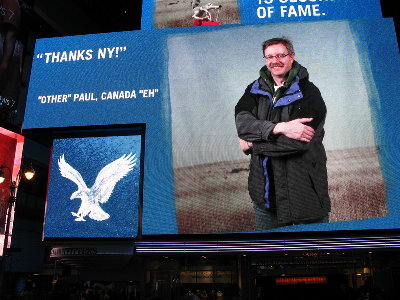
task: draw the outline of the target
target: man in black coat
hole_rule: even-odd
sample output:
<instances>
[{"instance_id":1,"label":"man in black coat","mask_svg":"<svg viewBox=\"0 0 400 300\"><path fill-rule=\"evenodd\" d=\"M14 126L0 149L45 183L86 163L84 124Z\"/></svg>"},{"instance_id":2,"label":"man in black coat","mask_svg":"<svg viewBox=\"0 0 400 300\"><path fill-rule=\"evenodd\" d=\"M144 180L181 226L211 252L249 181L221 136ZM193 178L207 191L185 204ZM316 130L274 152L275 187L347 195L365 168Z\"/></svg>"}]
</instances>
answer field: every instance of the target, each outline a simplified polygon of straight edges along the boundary
<instances>
[{"instance_id":1,"label":"man in black coat","mask_svg":"<svg viewBox=\"0 0 400 300\"><path fill-rule=\"evenodd\" d=\"M319 90L309 79L307 70L296 61L292 42L288 38L272 38L263 43L262 47L266 65L260 69L260 77L247 87L246 91L235 107L235 120L241 148L247 154L251 154L248 190L255 209L257 230L264 230L286 225L322 222L327 222L330 209L330 202L328 191L325 148L322 143L324 132L323 128L326 115L326 107Z\"/></svg>"}]
</instances>

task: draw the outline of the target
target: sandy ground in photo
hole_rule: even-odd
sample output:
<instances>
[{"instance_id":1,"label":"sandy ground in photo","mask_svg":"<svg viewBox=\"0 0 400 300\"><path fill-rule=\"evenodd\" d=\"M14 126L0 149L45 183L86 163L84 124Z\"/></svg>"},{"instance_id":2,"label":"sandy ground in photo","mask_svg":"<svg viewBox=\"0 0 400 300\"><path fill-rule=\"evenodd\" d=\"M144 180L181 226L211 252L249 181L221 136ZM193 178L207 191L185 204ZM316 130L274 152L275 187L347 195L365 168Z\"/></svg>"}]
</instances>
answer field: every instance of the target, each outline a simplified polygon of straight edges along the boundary
<instances>
[{"instance_id":1,"label":"sandy ground in photo","mask_svg":"<svg viewBox=\"0 0 400 300\"><path fill-rule=\"evenodd\" d=\"M164 28L187 27L192 26L194 20L192 17L193 13L191 4L191 0L163 0L155 2L155 11L154 15L155 19L155 28ZM216 5L222 5L222 7L217 15L216 10L210 10L212 16L214 20L222 23L223 24L240 24L240 20L238 8L236 0L214 0L212 1L202 1L200 5L203 5L210 2ZM218 14L218 21L216 19Z\"/></svg>"},{"instance_id":2,"label":"sandy ground in photo","mask_svg":"<svg viewBox=\"0 0 400 300\"><path fill-rule=\"evenodd\" d=\"M200 165L175 169L175 193L179 233L185 234L251 231L255 230L255 223L252 205L247 189L247 180L249 168L248 158L243 160ZM330 215L330 222L364 219L387 216L383 179L375 147L367 147L344 150L327 151L328 166L329 193L331 198L332 208Z\"/></svg>"}]
</instances>

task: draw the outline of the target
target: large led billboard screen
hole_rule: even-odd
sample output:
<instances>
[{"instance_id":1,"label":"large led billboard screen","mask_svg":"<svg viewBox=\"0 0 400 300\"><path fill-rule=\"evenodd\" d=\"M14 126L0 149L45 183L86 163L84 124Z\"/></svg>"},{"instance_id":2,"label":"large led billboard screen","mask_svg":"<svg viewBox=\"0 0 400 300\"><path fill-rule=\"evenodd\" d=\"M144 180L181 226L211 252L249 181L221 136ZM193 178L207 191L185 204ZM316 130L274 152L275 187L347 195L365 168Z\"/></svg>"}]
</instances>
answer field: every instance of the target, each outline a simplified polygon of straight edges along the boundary
<instances>
[{"instance_id":1,"label":"large led billboard screen","mask_svg":"<svg viewBox=\"0 0 400 300\"><path fill-rule=\"evenodd\" d=\"M218 25L237 24L262 24L274 22L290 22L331 20L344 19L371 18L379 18L382 16L380 8L380 0L316 0L215 0L211 1L191 0L174 1L168 0L143 0L142 20L141 29L166 28Z\"/></svg>"},{"instance_id":2,"label":"large led billboard screen","mask_svg":"<svg viewBox=\"0 0 400 300\"><path fill-rule=\"evenodd\" d=\"M127 135L125 136L100 136L76 138L58 138L53 140L52 156L46 213L44 238L132 238L137 236L138 228L139 192L140 187L141 135Z\"/></svg>"},{"instance_id":3,"label":"large led billboard screen","mask_svg":"<svg viewBox=\"0 0 400 300\"><path fill-rule=\"evenodd\" d=\"M254 210L247 189L250 158L241 151L235 123L235 107L248 85L258 78L260 69L265 63L260 43L269 38L285 35L291 38L294 43L296 61L307 68L310 80L319 88L326 106L324 145L326 149L329 191L331 206L329 222L284 226L268 231L321 231L400 228L396 143L398 130L396 98L400 74L399 53L392 19L349 20L226 26L216 26L115 33L37 40L26 111L24 130L45 128L125 124L146 124L143 188L142 234L188 234L256 231Z\"/></svg>"}]
</instances>

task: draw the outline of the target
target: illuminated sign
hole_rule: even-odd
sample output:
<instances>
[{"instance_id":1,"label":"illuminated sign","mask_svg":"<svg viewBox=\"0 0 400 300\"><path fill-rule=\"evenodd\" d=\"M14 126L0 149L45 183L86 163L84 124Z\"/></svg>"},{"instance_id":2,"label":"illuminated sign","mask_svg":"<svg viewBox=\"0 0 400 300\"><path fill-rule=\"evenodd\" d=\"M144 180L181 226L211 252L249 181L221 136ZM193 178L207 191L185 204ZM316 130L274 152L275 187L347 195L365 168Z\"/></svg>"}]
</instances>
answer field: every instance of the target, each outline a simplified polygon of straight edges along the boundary
<instances>
[{"instance_id":1,"label":"illuminated sign","mask_svg":"<svg viewBox=\"0 0 400 300\"><path fill-rule=\"evenodd\" d=\"M248 24L279 22L312 21L344 19L370 18L381 18L380 2L377 0L370 0L366 1L358 0L349 1L345 0L214 0L209 2L197 0L194 0L189 3L177 1L173 2L166 0L143 0L142 29L183 27L207 25ZM205 25L198 21L207 18Z\"/></svg>"},{"instance_id":2,"label":"illuminated sign","mask_svg":"<svg viewBox=\"0 0 400 300\"><path fill-rule=\"evenodd\" d=\"M230 271L184 271L180 273L180 281L183 283L231 283L233 278L236 278L235 274L234 274Z\"/></svg>"},{"instance_id":3,"label":"illuminated sign","mask_svg":"<svg viewBox=\"0 0 400 300\"><path fill-rule=\"evenodd\" d=\"M95 247L62 247L52 248L50 252L50 257L62 257L81 256L85 256L108 255L132 255L133 251L133 246L120 246L104 245L100 245Z\"/></svg>"},{"instance_id":4,"label":"illuminated sign","mask_svg":"<svg viewBox=\"0 0 400 300\"><path fill-rule=\"evenodd\" d=\"M306 284L323 284L327 283L327 277L325 276L319 276L317 277L292 277L276 278L275 281L276 285L287 285Z\"/></svg>"},{"instance_id":5,"label":"illuminated sign","mask_svg":"<svg viewBox=\"0 0 400 300\"><path fill-rule=\"evenodd\" d=\"M10 194L10 185L12 181L16 179L21 165L23 145L24 145L24 137L8 130L0 127L0 166L4 166L10 169L12 177L10 179L10 173L5 169L2 170L6 176L6 179L0 185L0 248L2 252L4 241L4 237L8 206ZM8 245L10 244L13 225L14 207L12 207L10 222L10 235Z\"/></svg>"},{"instance_id":6,"label":"illuminated sign","mask_svg":"<svg viewBox=\"0 0 400 300\"><path fill-rule=\"evenodd\" d=\"M52 159L45 223L44 238L91 238L95 237L106 238L122 238L136 237L138 228L138 216L140 175L141 135L134 136L110 136L56 139L53 144Z\"/></svg>"},{"instance_id":7,"label":"illuminated sign","mask_svg":"<svg viewBox=\"0 0 400 300\"><path fill-rule=\"evenodd\" d=\"M310 79L320 89L327 107L324 143L328 156L328 178L332 207L329 223L307 224L281 227L271 230L282 232L376 229L400 228L400 199L396 135L399 130L397 104L393 95L397 94L400 65L397 42L392 19L377 20L352 20L264 24L247 26L211 26L207 28L182 28L115 33L37 40L23 130L39 130L58 127L111 126L115 124L146 124L146 133L144 139L143 217L142 229L144 235L243 232L255 232L254 211L247 190L249 159L241 152L234 122L234 108L247 86L257 78L259 69L264 65L260 44L266 39L284 34L293 38L297 60L308 69ZM56 150L53 159L49 190L49 196L57 199L58 189L52 190L52 181L58 182L66 190L62 204L78 205L58 210L65 213L64 218L54 214L52 226L56 226L58 220L74 221L72 213L78 213L80 200L68 200L77 189L74 181L59 175L58 162L63 155L65 161L76 169L94 158L80 153L81 162L73 163L74 158ZM109 160L94 161L100 168L132 151L128 149L114 157L109 153ZM115 185L116 190L125 186L122 180ZM89 173L81 176L87 182ZM107 214L112 215L107 209L100 206Z\"/></svg>"},{"instance_id":8,"label":"illuminated sign","mask_svg":"<svg viewBox=\"0 0 400 300\"><path fill-rule=\"evenodd\" d=\"M93 256L97 255L98 249L95 247L91 248L52 248L50 253L50 257L56 257L75 256Z\"/></svg>"}]
</instances>

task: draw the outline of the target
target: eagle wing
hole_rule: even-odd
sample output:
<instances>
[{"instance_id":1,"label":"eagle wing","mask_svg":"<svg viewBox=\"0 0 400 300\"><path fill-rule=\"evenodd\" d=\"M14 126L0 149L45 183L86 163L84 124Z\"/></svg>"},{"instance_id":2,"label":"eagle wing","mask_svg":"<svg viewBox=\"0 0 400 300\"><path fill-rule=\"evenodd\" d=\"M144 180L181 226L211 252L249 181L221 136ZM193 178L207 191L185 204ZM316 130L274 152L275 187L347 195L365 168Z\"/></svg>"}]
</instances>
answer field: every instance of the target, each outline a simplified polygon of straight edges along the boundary
<instances>
[{"instance_id":1,"label":"eagle wing","mask_svg":"<svg viewBox=\"0 0 400 300\"><path fill-rule=\"evenodd\" d=\"M122 156L121 157L107 165L100 171L96 179L94 184L91 189L95 199L98 199L98 202L103 203L107 202L110 197L117 182L127 175L133 168L136 164L136 154L132 155L132 153Z\"/></svg>"},{"instance_id":2,"label":"eagle wing","mask_svg":"<svg viewBox=\"0 0 400 300\"><path fill-rule=\"evenodd\" d=\"M64 154L62 154L59 159L58 162L59 169L62 176L69 179L75 183L76 183L79 189L83 188L87 188L87 187L80 173L65 161Z\"/></svg>"}]
</instances>

